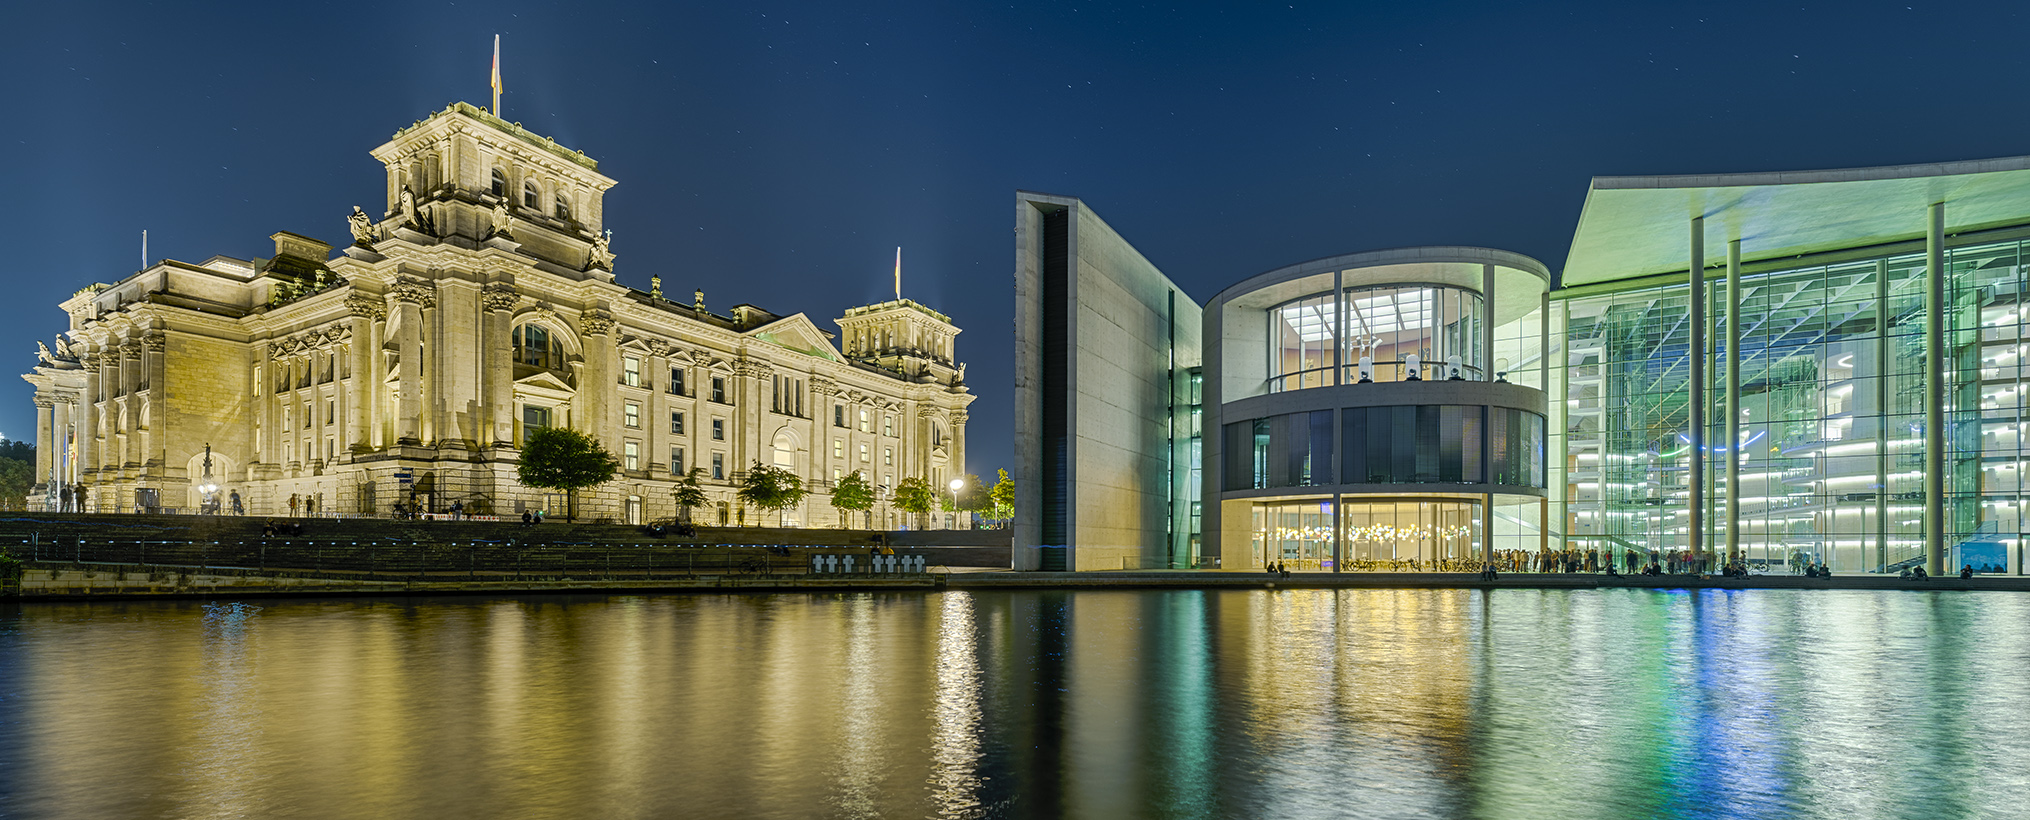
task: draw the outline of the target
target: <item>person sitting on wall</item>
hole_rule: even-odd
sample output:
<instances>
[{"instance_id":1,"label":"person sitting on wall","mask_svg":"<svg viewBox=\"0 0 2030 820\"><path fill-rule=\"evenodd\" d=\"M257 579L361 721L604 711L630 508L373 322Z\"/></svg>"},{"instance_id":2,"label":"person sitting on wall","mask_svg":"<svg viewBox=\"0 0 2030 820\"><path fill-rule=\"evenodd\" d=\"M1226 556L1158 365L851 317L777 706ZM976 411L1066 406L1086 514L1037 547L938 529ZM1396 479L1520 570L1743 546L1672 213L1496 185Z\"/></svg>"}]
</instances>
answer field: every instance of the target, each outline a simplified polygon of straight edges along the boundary
<instances>
[{"instance_id":1,"label":"person sitting on wall","mask_svg":"<svg viewBox=\"0 0 2030 820\"><path fill-rule=\"evenodd\" d=\"M1912 578L1919 580L1927 580L1929 576L1927 571L1922 565L1912 567Z\"/></svg>"},{"instance_id":2,"label":"person sitting on wall","mask_svg":"<svg viewBox=\"0 0 2030 820\"><path fill-rule=\"evenodd\" d=\"M265 538L274 537L277 533L277 526L275 521L271 518L266 521L262 529L262 536Z\"/></svg>"},{"instance_id":3,"label":"person sitting on wall","mask_svg":"<svg viewBox=\"0 0 2030 820\"><path fill-rule=\"evenodd\" d=\"M1971 579L1974 575L1974 571L1971 565L1969 564L1963 566L1963 568L1960 572L1960 578L1965 579Z\"/></svg>"}]
</instances>

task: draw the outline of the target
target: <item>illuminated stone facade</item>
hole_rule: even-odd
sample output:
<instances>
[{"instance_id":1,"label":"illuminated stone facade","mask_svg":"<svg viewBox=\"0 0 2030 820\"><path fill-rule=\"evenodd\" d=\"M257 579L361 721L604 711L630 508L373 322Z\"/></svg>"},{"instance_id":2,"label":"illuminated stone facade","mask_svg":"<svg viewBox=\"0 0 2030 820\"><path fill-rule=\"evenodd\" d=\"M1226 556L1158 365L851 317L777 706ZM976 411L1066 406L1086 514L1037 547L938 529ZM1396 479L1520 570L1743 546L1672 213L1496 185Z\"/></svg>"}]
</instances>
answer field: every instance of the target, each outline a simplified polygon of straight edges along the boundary
<instances>
[{"instance_id":1,"label":"illuminated stone facade","mask_svg":"<svg viewBox=\"0 0 2030 820\"><path fill-rule=\"evenodd\" d=\"M943 315L907 299L851 309L839 322L849 341L841 347L803 313L781 316L747 304L711 313L700 291L686 304L616 284L601 197L613 185L593 160L469 105L454 104L401 131L372 154L388 168L384 216L352 215L352 243L335 256L326 242L277 232L273 259L161 262L111 285L91 285L63 303L70 327L26 379L37 387L39 464L32 507L58 509L81 484L85 509L113 513L148 503L184 512L200 507L208 473L226 513L237 491L248 514L320 513L383 514L412 497L429 509L512 515L531 508L561 512L561 501L515 481L518 447L530 425L566 425L591 432L623 462L617 480L579 497L580 516L640 522L674 515L672 479L693 466L705 469L711 505L692 514L703 523L761 523L733 500L733 481L756 462L793 468L817 491L788 523L836 524L827 492L836 477L858 470L882 488L914 475L941 484L964 471L966 408L972 400L953 350L958 329ZM874 512L855 524L901 524L883 492Z\"/></svg>"}]
</instances>

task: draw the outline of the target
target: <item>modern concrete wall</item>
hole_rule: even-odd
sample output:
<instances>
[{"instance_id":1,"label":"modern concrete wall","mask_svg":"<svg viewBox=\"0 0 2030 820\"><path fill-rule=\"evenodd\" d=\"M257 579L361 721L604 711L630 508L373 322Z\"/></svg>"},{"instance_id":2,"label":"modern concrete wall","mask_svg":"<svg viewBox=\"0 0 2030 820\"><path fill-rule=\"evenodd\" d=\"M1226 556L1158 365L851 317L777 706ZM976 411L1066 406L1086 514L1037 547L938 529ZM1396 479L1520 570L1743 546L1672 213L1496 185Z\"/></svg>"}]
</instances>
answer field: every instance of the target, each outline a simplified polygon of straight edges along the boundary
<instances>
[{"instance_id":1,"label":"modern concrete wall","mask_svg":"<svg viewBox=\"0 0 2030 820\"><path fill-rule=\"evenodd\" d=\"M1202 321L1199 306L1077 198L1018 192L1016 227L1016 479L1015 569L1039 568L1051 496L1062 493L1067 570L1165 567L1169 565L1171 375L1198 364ZM1045 240L1046 224L1053 213L1065 213L1065 234L1060 244ZM1054 260L1065 264L1063 280L1055 285L1045 280ZM1044 429L1055 412L1062 421L1061 443ZM1063 468L1053 468L1053 448L1063 447ZM1050 321L1053 305L1062 313L1056 326Z\"/></svg>"}]
</instances>

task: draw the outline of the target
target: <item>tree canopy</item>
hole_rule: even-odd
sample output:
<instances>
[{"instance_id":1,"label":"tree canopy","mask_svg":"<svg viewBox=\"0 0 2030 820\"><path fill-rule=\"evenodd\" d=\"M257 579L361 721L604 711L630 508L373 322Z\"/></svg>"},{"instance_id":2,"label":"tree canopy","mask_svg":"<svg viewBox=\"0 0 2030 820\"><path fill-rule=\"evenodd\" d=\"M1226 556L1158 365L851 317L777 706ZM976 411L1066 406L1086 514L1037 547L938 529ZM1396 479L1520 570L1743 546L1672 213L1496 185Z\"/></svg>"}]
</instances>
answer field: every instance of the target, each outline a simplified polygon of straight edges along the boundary
<instances>
[{"instance_id":1,"label":"tree canopy","mask_svg":"<svg viewBox=\"0 0 2030 820\"><path fill-rule=\"evenodd\" d=\"M24 441L0 442L0 510L18 511L26 509L27 493L32 490L37 478L35 474L35 448Z\"/></svg>"},{"instance_id":2,"label":"tree canopy","mask_svg":"<svg viewBox=\"0 0 2030 820\"><path fill-rule=\"evenodd\" d=\"M673 501L683 512L687 520L691 509L704 506L709 502L700 481L704 471L701 467L693 467L673 488Z\"/></svg>"},{"instance_id":3,"label":"tree canopy","mask_svg":"<svg viewBox=\"0 0 2030 820\"><path fill-rule=\"evenodd\" d=\"M998 520L1005 520L1012 517L1012 509L1015 498L1015 485L1006 469L998 469L998 479L989 492L989 496L993 517Z\"/></svg>"},{"instance_id":4,"label":"tree canopy","mask_svg":"<svg viewBox=\"0 0 2030 820\"><path fill-rule=\"evenodd\" d=\"M595 439L584 432L562 427L538 427L527 431L518 466L518 479L527 487L565 491L572 503L566 518L575 516L575 494L579 490L597 486L611 480L619 468L619 461Z\"/></svg>"},{"instance_id":5,"label":"tree canopy","mask_svg":"<svg viewBox=\"0 0 2030 820\"><path fill-rule=\"evenodd\" d=\"M928 513L936 502L935 492L924 478L918 477L906 477L899 482L893 493L893 502L895 507L909 513L924 514Z\"/></svg>"},{"instance_id":6,"label":"tree canopy","mask_svg":"<svg viewBox=\"0 0 2030 820\"><path fill-rule=\"evenodd\" d=\"M875 492L860 471L856 470L839 479L834 485L831 496L830 505L841 512L842 525L848 512L870 510L875 501Z\"/></svg>"},{"instance_id":7,"label":"tree canopy","mask_svg":"<svg viewBox=\"0 0 2030 820\"><path fill-rule=\"evenodd\" d=\"M779 468L757 462L747 471L735 495L744 503L763 510L781 513L800 504L808 494L801 478L789 469Z\"/></svg>"}]
</instances>

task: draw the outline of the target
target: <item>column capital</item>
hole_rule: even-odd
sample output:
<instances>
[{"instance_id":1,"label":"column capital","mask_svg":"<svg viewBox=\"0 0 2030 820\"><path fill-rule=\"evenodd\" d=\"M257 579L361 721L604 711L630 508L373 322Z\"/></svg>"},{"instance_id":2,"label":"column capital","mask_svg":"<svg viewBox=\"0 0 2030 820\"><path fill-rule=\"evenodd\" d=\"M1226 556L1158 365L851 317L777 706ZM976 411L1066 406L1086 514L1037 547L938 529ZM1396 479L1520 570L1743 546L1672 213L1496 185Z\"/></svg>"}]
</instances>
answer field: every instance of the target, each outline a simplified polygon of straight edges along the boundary
<instances>
[{"instance_id":1,"label":"column capital","mask_svg":"<svg viewBox=\"0 0 2030 820\"><path fill-rule=\"evenodd\" d=\"M594 308L583 312L580 317L580 330L583 335L607 335L616 327L616 322L611 313L603 309Z\"/></svg>"},{"instance_id":2,"label":"column capital","mask_svg":"<svg viewBox=\"0 0 2030 820\"><path fill-rule=\"evenodd\" d=\"M426 308L434 307L434 290L427 281L412 277L400 277L391 289L391 295L398 302L413 304Z\"/></svg>"},{"instance_id":3,"label":"column capital","mask_svg":"<svg viewBox=\"0 0 2030 820\"><path fill-rule=\"evenodd\" d=\"M160 353L166 350L166 335L160 332L156 332L144 336L141 341L146 350L155 353Z\"/></svg>"},{"instance_id":4,"label":"column capital","mask_svg":"<svg viewBox=\"0 0 2030 820\"><path fill-rule=\"evenodd\" d=\"M55 401L53 397L38 394L33 397L33 404L38 408L44 410L52 409L55 405Z\"/></svg>"},{"instance_id":5,"label":"column capital","mask_svg":"<svg viewBox=\"0 0 2030 820\"><path fill-rule=\"evenodd\" d=\"M483 289L481 295L481 301L487 311L508 311L519 305L520 295L512 284L499 282L486 285Z\"/></svg>"},{"instance_id":6,"label":"column capital","mask_svg":"<svg viewBox=\"0 0 2030 820\"><path fill-rule=\"evenodd\" d=\"M345 305L351 316L356 318L379 319L385 316L385 304L383 300L360 292L355 292L345 299Z\"/></svg>"}]
</instances>

